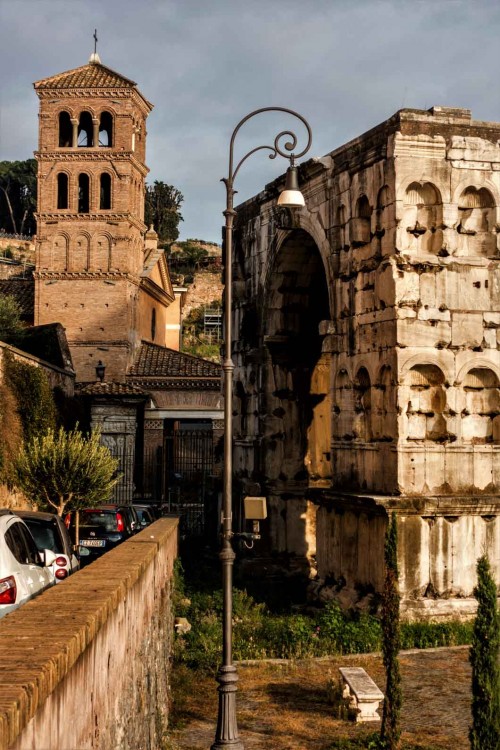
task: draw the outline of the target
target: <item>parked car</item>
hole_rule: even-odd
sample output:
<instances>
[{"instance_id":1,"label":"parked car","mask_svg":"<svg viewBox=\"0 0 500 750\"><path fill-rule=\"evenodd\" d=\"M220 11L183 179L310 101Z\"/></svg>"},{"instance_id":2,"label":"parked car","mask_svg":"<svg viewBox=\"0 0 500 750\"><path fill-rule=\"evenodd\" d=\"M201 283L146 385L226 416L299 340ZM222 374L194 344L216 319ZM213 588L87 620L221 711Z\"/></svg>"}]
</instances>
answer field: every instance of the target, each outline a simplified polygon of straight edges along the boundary
<instances>
[{"instance_id":1,"label":"parked car","mask_svg":"<svg viewBox=\"0 0 500 750\"><path fill-rule=\"evenodd\" d=\"M0 617L4 616L32 598L36 596L55 583L55 578L51 567L55 561L56 557L55 553L48 549L39 551L31 534L25 522L11 510L5 509L0 509Z\"/></svg>"},{"instance_id":2,"label":"parked car","mask_svg":"<svg viewBox=\"0 0 500 750\"><path fill-rule=\"evenodd\" d=\"M17 515L22 518L28 527L39 550L50 549L57 555L52 567L57 584L81 567L79 560L72 550L72 544L65 524L57 514L45 512L31 511L16 511Z\"/></svg>"},{"instance_id":3,"label":"parked car","mask_svg":"<svg viewBox=\"0 0 500 750\"><path fill-rule=\"evenodd\" d=\"M131 528L134 533L138 533L141 529L140 519L136 508L132 505L124 505L123 508L128 515L129 515Z\"/></svg>"},{"instance_id":4,"label":"parked car","mask_svg":"<svg viewBox=\"0 0 500 750\"><path fill-rule=\"evenodd\" d=\"M154 522L156 518L151 508L151 506L138 504L134 503L133 506L138 514L140 528L144 528Z\"/></svg>"},{"instance_id":5,"label":"parked car","mask_svg":"<svg viewBox=\"0 0 500 750\"><path fill-rule=\"evenodd\" d=\"M82 567L88 564L133 535L134 531L132 527L132 516L128 513L127 506L108 504L93 508L87 508L79 511L79 539L80 563ZM75 512L67 513L65 522L70 534L71 539L75 539Z\"/></svg>"}]
</instances>

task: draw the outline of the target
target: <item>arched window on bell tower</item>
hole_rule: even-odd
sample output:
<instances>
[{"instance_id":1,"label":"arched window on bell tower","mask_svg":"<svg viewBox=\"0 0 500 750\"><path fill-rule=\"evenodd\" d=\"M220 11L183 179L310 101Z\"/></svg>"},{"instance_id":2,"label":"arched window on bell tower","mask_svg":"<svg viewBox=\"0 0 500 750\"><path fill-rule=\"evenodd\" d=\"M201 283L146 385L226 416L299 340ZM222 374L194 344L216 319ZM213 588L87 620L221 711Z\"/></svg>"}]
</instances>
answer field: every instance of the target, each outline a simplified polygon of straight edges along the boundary
<instances>
[{"instance_id":1,"label":"arched window on bell tower","mask_svg":"<svg viewBox=\"0 0 500 750\"><path fill-rule=\"evenodd\" d=\"M89 199L90 195L90 183L89 176L84 173L80 173L78 179L78 213L88 213L89 211L90 203Z\"/></svg>"},{"instance_id":2,"label":"arched window on bell tower","mask_svg":"<svg viewBox=\"0 0 500 750\"><path fill-rule=\"evenodd\" d=\"M68 176L66 173L62 172L57 175L57 209L68 209L69 205L68 202Z\"/></svg>"},{"instance_id":3,"label":"arched window on bell tower","mask_svg":"<svg viewBox=\"0 0 500 750\"><path fill-rule=\"evenodd\" d=\"M87 111L83 111L80 115L78 127L78 147L93 147L93 123L91 114Z\"/></svg>"},{"instance_id":4,"label":"arched window on bell tower","mask_svg":"<svg viewBox=\"0 0 500 750\"><path fill-rule=\"evenodd\" d=\"M70 114L66 111L59 112L59 147L63 148L72 147L72 126Z\"/></svg>"},{"instance_id":5,"label":"arched window on bell tower","mask_svg":"<svg viewBox=\"0 0 500 750\"><path fill-rule=\"evenodd\" d=\"M111 176L105 172L100 175L100 209L103 210L111 209Z\"/></svg>"},{"instance_id":6,"label":"arched window on bell tower","mask_svg":"<svg viewBox=\"0 0 500 750\"><path fill-rule=\"evenodd\" d=\"M111 147L113 144L113 118L110 112L106 111L102 112L100 117L99 132L99 147Z\"/></svg>"}]
</instances>

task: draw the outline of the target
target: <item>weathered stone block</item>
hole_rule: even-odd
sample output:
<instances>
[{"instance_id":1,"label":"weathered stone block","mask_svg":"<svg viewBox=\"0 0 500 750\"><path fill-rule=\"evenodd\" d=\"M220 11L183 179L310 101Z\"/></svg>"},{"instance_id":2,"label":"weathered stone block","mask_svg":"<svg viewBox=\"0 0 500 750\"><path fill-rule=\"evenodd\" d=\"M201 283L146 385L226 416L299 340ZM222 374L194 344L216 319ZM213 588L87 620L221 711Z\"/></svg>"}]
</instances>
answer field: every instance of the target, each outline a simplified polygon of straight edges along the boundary
<instances>
[{"instance_id":1,"label":"weathered stone block","mask_svg":"<svg viewBox=\"0 0 500 750\"><path fill-rule=\"evenodd\" d=\"M431 320L450 321L451 319L451 314L449 310L441 310L437 308L433 308L421 307L418 312L418 319L425 321Z\"/></svg>"},{"instance_id":2,"label":"weathered stone block","mask_svg":"<svg viewBox=\"0 0 500 750\"><path fill-rule=\"evenodd\" d=\"M442 321L435 322L416 320L398 320L397 333L398 344L402 346L415 346L417 342L424 347L446 346L451 342L451 328L450 324Z\"/></svg>"},{"instance_id":3,"label":"weathered stone block","mask_svg":"<svg viewBox=\"0 0 500 750\"><path fill-rule=\"evenodd\" d=\"M420 277L420 301L421 305L431 307L436 307L436 279L434 274L430 273L423 273Z\"/></svg>"},{"instance_id":4,"label":"weathered stone block","mask_svg":"<svg viewBox=\"0 0 500 750\"><path fill-rule=\"evenodd\" d=\"M466 346L472 348L481 346L483 338L483 317L481 313L477 313L467 312L468 313L453 312L452 317L452 326L451 324L452 336L451 338L453 346Z\"/></svg>"}]
</instances>

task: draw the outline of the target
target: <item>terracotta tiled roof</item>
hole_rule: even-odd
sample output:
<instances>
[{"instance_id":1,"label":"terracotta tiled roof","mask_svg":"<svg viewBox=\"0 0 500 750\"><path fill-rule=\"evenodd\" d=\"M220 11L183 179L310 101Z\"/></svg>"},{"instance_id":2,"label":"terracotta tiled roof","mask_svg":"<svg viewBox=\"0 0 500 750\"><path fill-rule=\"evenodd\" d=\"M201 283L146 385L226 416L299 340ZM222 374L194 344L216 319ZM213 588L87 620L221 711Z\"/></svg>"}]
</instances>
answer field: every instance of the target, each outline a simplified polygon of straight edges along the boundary
<instances>
[{"instance_id":1,"label":"terracotta tiled roof","mask_svg":"<svg viewBox=\"0 0 500 750\"><path fill-rule=\"evenodd\" d=\"M34 316L34 279L32 278L16 278L0 279L0 296L8 295L14 297L18 304L21 310L21 317L29 322L33 322Z\"/></svg>"},{"instance_id":2,"label":"terracotta tiled roof","mask_svg":"<svg viewBox=\"0 0 500 750\"><path fill-rule=\"evenodd\" d=\"M143 342L137 358L128 375L135 378L150 377L156 379L163 377L174 379L188 378L201 379L209 378L219 380L221 376L221 368L219 364L154 344Z\"/></svg>"},{"instance_id":3,"label":"terracotta tiled roof","mask_svg":"<svg viewBox=\"0 0 500 750\"><path fill-rule=\"evenodd\" d=\"M102 382L99 381L82 386L78 390L79 395L89 395L96 396L101 395L138 396L145 395L144 391L139 387L131 383L106 381Z\"/></svg>"},{"instance_id":4,"label":"terracotta tiled roof","mask_svg":"<svg viewBox=\"0 0 500 750\"><path fill-rule=\"evenodd\" d=\"M99 63L89 63L85 65L38 81L34 85L35 89L55 89L78 88L112 88L135 87L136 83L107 67Z\"/></svg>"}]
</instances>

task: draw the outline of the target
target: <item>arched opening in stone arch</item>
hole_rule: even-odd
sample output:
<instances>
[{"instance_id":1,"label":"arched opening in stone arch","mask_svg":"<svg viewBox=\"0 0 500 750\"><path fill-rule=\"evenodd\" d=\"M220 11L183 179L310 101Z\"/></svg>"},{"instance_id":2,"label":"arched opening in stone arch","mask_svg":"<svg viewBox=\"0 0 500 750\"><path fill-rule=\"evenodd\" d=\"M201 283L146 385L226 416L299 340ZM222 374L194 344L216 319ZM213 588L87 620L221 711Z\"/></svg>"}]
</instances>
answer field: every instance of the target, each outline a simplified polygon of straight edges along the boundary
<instances>
[{"instance_id":1,"label":"arched opening in stone arch","mask_svg":"<svg viewBox=\"0 0 500 750\"><path fill-rule=\"evenodd\" d=\"M354 383L354 410L355 414L354 425L354 438L366 443L371 440L372 434L372 409L371 382L369 374L365 367L360 367L357 373Z\"/></svg>"},{"instance_id":2,"label":"arched opening in stone arch","mask_svg":"<svg viewBox=\"0 0 500 750\"><path fill-rule=\"evenodd\" d=\"M496 253L496 212L494 199L491 193L485 188L477 189L471 186L465 189L461 195L458 203L459 221L457 229L460 236L458 246L458 255L465 256L490 256Z\"/></svg>"},{"instance_id":3,"label":"arched opening in stone arch","mask_svg":"<svg viewBox=\"0 0 500 750\"><path fill-rule=\"evenodd\" d=\"M464 402L464 408L462 412L462 441L475 444L500 444L500 383L495 371L484 367L470 369L463 382Z\"/></svg>"},{"instance_id":4,"label":"arched opening in stone arch","mask_svg":"<svg viewBox=\"0 0 500 750\"><path fill-rule=\"evenodd\" d=\"M369 243L371 239L371 221L372 209L366 195L361 195L356 202L355 213L351 221L351 240L353 248L365 245Z\"/></svg>"},{"instance_id":5,"label":"arched opening in stone arch","mask_svg":"<svg viewBox=\"0 0 500 750\"><path fill-rule=\"evenodd\" d=\"M406 414L408 420L407 431L407 440L442 442L449 439L445 413L447 402L444 374L438 366L431 364L414 365L409 371L405 380L405 384L408 395Z\"/></svg>"},{"instance_id":6,"label":"arched opening in stone arch","mask_svg":"<svg viewBox=\"0 0 500 750\"><path fill-rule=\"evenodd\" d=\"M265 472L267 477L285 487L290 484L306 487L328 483L331 475L331 425L330 354L322 350L330 316L330 309L326 275L320 253L312 237L303 230L293 230L280 249L269 276L263 322L264 343L269 354L266 370L267 421L266 430Z\"/></svg>"},{"instance_id":7,"label":"arched opening in stone arch","mask_svg":"<svg viewBox=\"0 0 500 750\"><path fill-rule=\"evenodd\" d=\"M429 182L413 182L407 187L404 198L404 211L403 224L406 230L406 250L438 254L443 244L443 234L442 230L443 210L441 196L436 186Z\"/></svg>"}]
</instances>

